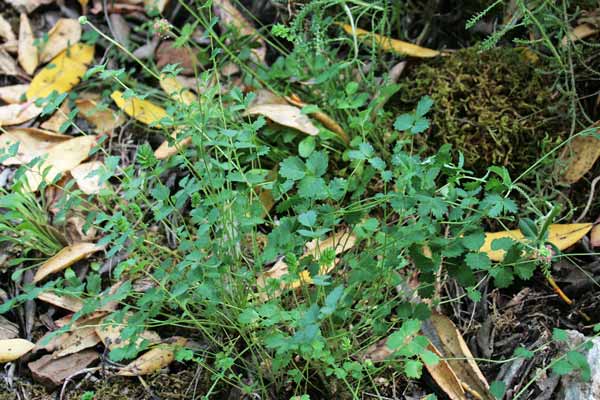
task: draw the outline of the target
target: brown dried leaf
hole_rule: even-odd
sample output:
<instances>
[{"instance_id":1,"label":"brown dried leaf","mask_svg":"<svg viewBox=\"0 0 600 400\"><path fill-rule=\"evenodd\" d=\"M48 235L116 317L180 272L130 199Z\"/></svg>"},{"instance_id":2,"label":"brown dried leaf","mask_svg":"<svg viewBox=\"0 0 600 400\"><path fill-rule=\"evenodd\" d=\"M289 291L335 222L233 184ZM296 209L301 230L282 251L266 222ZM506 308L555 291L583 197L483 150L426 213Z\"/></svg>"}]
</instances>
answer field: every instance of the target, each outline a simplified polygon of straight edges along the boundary
<instances>
[{"instance_id":1,"label":"brown dried leaf","mask_svg":"<svg viewBox=\"0 0 600 400\"><path fill-rule=\"evenodd\" d=\"M0 135L0 149L5 152L16 143L20 143L16 155L7 159L2 162L3 165L19 165L27 163L34 159L46 153L49 148L57 144L65 141L71 138L70 136L58 134L40 129L34 128L13 128L8 130L4 134Z\"/></svg>"},{"instance_id":2,"label":"brown dried leaf","mask_svg":"<svg viewBox=\"0 0 600 400\"><path fill-rule=\"evenodd\" d=\"M17 125L28 121L36 117L41 113L42 109L31 102L20 104L11 104L4 106L0 106L0 126L4 126Z\"/></svg>"},{"instance_id":3,"label":"brown dried leaf","mask_svg":"<svg viewBox=\"0 0 600 400\"><path fill-rule=\"evenodd\" d=\"M44 279L51 274L59 272L74 264L74 263L87 257L94 253L103 249L103 247L96 244L83 242L84 243L78 243L64 248L55 255L42 264L38 269L33 279L33 283L36 283Z\"/></svg>"},{"instance_id":4,"label":"brown dried leaf","mask_svg":"<svg viewBox=\"0 0 600 400\"><path fill-rule=\"evenodd\" d=\"M562 181L569 184L573 184L583 177L593 166L600 155L600 140L593 136L576 136L564 150L561 155L559 165L566 164L566 168L562 173Z\"/></svg>"},{"instance_id":5,"label":"brown dried leaf","mask_svg":"<svg viewBox=\"0 0 600 400\"><path fill-rule=\"evenodd\" d=\"M88 349L57 359L53 359L52 355L45 355L36 361L28 363L29 368L35 381L51 386L58 386L67 378L86 368L99 359L99 355L95 350Z\"/></svg>"},{"instance_id":6,"label":"brown dried leaf","mask_svg":"<svg viewBox=\"0 0 600 400\"><path fill-rule=\"evenodd\" d=\"M120 370L117 374L123 376L137 376L150 374L167 366L174 360L174 351L176 347L185 346L187 339L180 337L172 337L169 344L162 344L150 350Z\"/></svg>"},{"instance_id":7,"label":"brown dried leaf","mask_svg":"<svg viewBox=\"0 0 600 400\"><path fill-rule=\"evenodd\" d=\"M69 333L68 337L59 343L58 349L51 355L54 359L78 352L96 345L101 341L97 334L96 334L94 326L84 326L86 327L77 328Z\"/></svg>"},{"instance_id":8,"label":"brown dried leaf","mask_svg":"<svg viewBox=\"0 0 600 400\"><path fill-rule=\"evenodd\" d=\"M350 138L340 125L328 115L320 111L309 114L324 125L327 128L337 134L344 143L349 144L350 142ZM285 98L288 102L298 107L302 108L306 106L307 104L303 102L299 97L293 94L293 95Z\"/></svg>"},{"instance_id":9,"label":"brown dried leaf","mask_svg":"<svg viewBox=\"0 0 600 400\"><path fill-rule=\"evenodd\" d=\"M4 340L17 338L19 334L19 329L18 325L10 321L4 317L0 315L0 340Z\"/></svg>"},{"instance_id":10,"label":"brown dried leaf","mask_svg":"<svg viewBox=\"0 0 600 400\"><path fill-rule=\"evenodd\" d=\"M430 343L427 349L438 356L440 360L437 364L429 364L425 363L425 367L439 387L446 393L451 400L462 400L466 399L466 393L459 379L446 360L445 361L437 348Z\"/></svg>"},{"instance_id":11,"label":"brown dried leaf","mask_svg":"<svg viewBox=\"0 0 600 400\"><path fill-rule=\"evenodd\" d=\"M228 0L213 0L213 7L216 15L220 18L219 24L224 28L231 26L238 30L239 33L244 36L252 36L260 45L260 47L252 49L252 53L256 62L264 63L266 55L266 45L263 39L258 33L251 22L247 20L237 8Z\"/></svg>"},{"instance_id":12,"label":"brown dried leaf","mask_svg":"<svg viewBox=\"0 0 600 400\"><path fill-rule=\"evenodd\" d=\"M20 358L25 354L32 350L36 345L27 340L19 338L9 339L0 340L0 363L10 362Z\"/></svg>"},{"instance_id":13,"label":"brown dried leaf","mask_svg":"<svg viewBox=\"0 0 600 400\"><path fill-rule=\"evenodd\" d=\"M107 107L100 107L100 106L96 99L87 98L76 99L75 103L80 114L87 122L94 126L95 132L111 134L114 130L125 123L125 118L123 114Z\"/></svg>"},{"instance_id":14,"label":"brown dried leaf","mask_svg":"<svg viewBox=\"0 0 600 400\"><path fill-rule=\"evenodd\" d=\"M81 26L77 19L64 18L60 18L48 33L48 38L39 55L40 62L44 63L49 61L67 48L67 47L80 41L82 31Z\"/></svg>"},{"instance_id":15,"label":"brown dried leaf","mask_svg":"<svg viewBox=\"0 0 600 400\"><path fill-rule=\"evenodd\" d=\"M32 75L37 67L39 62L38 55L38 50L34 43L34 38L31 26L28 18L26 14L22 13L20 17L19 37L18 44L18 60L23 69L28 75Z\"/></svg>"},{"instance_id":16,"label":"brown dried leaf","mask_svg":"<svg viewBox=\"0 0 600 400\"><path fill-rule=\"evenodd\" d=\"M40 126L42 128L50 131L59 132L60 128L64 123L68 121L68 116L70 111L69 109L68 102L64 101L60 107L60 108L56 110L52 116L47 120L43 122Z\"/></svg>"},{"instance_id":17,"label":"brown dried leaf","mask_svg":"<svg viewBox=\"0 0 600 400\"><path fill-rule=\"evenodd\" d=\"M84 194L96 194L100 192L100 190L107 187L105 182L101 183L99 175L89 176L95 171L104 171L105 167L103 163L99 161L92 161L83 163L70 170L71 174L76 181L79 188Z\"/></svg>"},{"instance_id":18,"label":"brown dried leaf","mask_svg":"<svg viewBox=\"0 0 600 400\"><path fill-rule=\"evenodd\" d=\"M53 332L48 332L38 340L35 345L33 352L39 351L40 350L44 350L48 352L52 352L56 350L64 341L68 339L70 333L65 333L57 335L52 336L46 344L45 342L47 341L49 336L53 334Z\"/></svg>"},{"instance_id":19,"label":"brown dried leaf","mask_svg":"<svg viewBox=\"0 0 600 400\"><path fill-rule=\"evenodd\" d=\"M561 46L566 46L570 42L574 42L596 34L600 32L600 29L587 23L584 23L574 28L563 38L561 42Z\"/></svg>"},{"instance_id":20,"label":"brown dried leaf","mask_svg":"<svg viewBox=\"0 0 600 400\"><path fill-rule=\"evenodd\" d=\"M295 129L312 136L316 136L319 132L318 129L306 115L302 114L300 109L294 106L281 104L264 104L248 108L244 115L263 115L277 124Z\"/></svg>"},{"instance_id":21,"label":"brown dried leaf","mask_svg":"<svg viewBox=\"0 0 600 400\"><path fill-rule=\"evenodd\" d=\"M29 85L25 84L19 84L15 85L0 87L0 99L6 103L11 104L17 104L22 102Z\"/></svg>"},{"instance_id":22,"label":"brown dried leaf","mask_svg":"<svg viewBox=\"0 0 600 400\"><path fill-rule=\"evenodd\" d=\"M66 295L60 295L50 291L46 291L39 294L37 298L40 300L53 305L57 307L71 311L76 312L80 311L83 307L83 301L78 298L72 296Z\"/></svg>"},{"instance_id":23,"label":"brown dried leaf","mask_svg":"<svg viewBox=\"0 0 600 400\"><path fill-rule=\"evenodd\" d=\"M186 46L177 48L174 47L174 41L163 41L158 48L155 55L158 68L160 69L169 64L178 64L178 67L182 68L182 74L187 75L192 75L200 66L192 49Z\"/></svg>"},{"instance_id":24,"label":"brown dried leaf","mask_svg":"<svg viewBox=\"0 0 600 400\"><path fill-rule=\"evenodd\" d=\"M126 346L130 343L129 339L123 340L121 336L122 331L128 326L127 323L128 316L125 317L123 322L119 324L113 322L109 322L110 318L110 315L105 317L95 329L96 334L98 335L105 346L110 350ZM160 336L155 331L144 330L135 341L138 346L144 339L152 344L159 343L161 340Z\"/></svg>"},{"instance_id":25,"label":"brown dried leaf","mask_svg":"<svg viewBox=\"0 0 600 400\"><path fill-rule=\"evenodd\" d=\"M590 245L595 248L600 246L600 224L595 224L597 225L594 225L590 233Z\"/></svg>"}]
</instances>

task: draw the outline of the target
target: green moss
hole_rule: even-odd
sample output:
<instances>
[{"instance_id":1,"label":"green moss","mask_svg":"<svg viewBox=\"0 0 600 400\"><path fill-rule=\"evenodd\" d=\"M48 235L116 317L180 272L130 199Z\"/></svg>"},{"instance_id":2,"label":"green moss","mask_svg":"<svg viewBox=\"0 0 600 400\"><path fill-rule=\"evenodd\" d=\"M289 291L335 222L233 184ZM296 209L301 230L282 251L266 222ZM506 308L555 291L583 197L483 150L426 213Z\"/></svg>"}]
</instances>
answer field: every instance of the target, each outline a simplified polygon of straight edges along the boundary
<instances>
[{"instance_id":1,"label":"green moss","mask_svg":"<svg viewBox=\"0 0 600 400\"><path fill-rule=\"evenodd\" d=\"M546 78L525 58L520 50L511 48L501 48L481 53L473 49L460 50L449 56L420 64L410 71L397 97L391 103L395 114L412 110L421 96L428 94L433 98L432 127L428 133L419 137L418 141L429 153L445 143L451 143L454 149L464 153L466 167L480 174L490 165L504 165L514 174L521 172L531 165L554 143L559 143L566 133L568 125L566 108L550 85L551 80Z\"/></svg>"}]
</instances>

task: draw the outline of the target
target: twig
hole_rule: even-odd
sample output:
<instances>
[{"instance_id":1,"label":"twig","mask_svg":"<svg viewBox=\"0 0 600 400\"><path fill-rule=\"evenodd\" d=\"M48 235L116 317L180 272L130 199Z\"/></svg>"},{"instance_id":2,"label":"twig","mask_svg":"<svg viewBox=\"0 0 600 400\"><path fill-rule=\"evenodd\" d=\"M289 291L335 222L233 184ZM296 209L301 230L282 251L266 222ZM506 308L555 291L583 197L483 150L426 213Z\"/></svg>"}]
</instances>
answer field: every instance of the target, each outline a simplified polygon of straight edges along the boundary
<instances>
[{"instance_id":1,"label":"twig","mask_svg":"<svg viewBox=\"0 0 600 400\"><path fill-rule=\"evenodd\" d=\"M594 197L595 187L599 180L600 182L600 175L594 178L591 184L590 192L587 203L582 213L575 221L575 224L579 222L585 217L589 210Z\"/></svg>"}]
</instances>

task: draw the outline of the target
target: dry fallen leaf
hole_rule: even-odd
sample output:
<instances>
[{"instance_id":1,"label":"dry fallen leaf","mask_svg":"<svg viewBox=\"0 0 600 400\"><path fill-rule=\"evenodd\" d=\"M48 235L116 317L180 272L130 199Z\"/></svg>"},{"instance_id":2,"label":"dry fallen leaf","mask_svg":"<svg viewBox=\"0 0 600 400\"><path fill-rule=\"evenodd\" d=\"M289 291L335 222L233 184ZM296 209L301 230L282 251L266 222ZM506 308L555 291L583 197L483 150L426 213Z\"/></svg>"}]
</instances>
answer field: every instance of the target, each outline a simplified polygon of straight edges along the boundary
<instances>
[{"instance_id":1,"label":"dry fallen leaf","mask_svg":"<svg viewBox=\"0 0 600 400\"><path fill-rule=\"evenodd\" d=\"M155 150L154 154L157 159L165 159L170 157L178 153L182 149L186 147L192 143L192 137L188 136L184 138L178 139L179 134L181 130L176 130L170 135L172 139L175 143L172 146L167 139Z\"/></svg>"},{"instance_id":2,"label":"dry fallen leaf","mask_svg":"<svg viewBox=\"0 0 600 400\"><path fill-rule=\"evenodd\" d=\"M421 329L422 333L429 339L431 345L439 356L447 362L452 372L454 373L464 390L472 395L476 398L484 400L494 400L493 396L489 393L489 385L474 359L474 358L462 336L452 321L445 316L434 312L429 319L423 322ZM440 385L444 389L442 382L445 384L452 382L447 370L431 369L426 363L426 367L436 381L439 379ZM451 397L452 399L461 400L467 397ZM433 374L441 373L437 375Z\"/></svg>"},{"instance_id":3,"label":"dry fallen leaf","mask_svg":"<svg viewBox=\"0 0 600 400\"><path fill-rule=\"evenodd\" d=\"M563 151L560 156L558 165L561 169L564 164L566 166L561 175L561 179L564 183L573 184L583 177L593 166L600 156L600 140L593 136L576 136Z\"/></svg>"},{"instance_id":4,"label":"dry fallen leaf","mask_svg":"<svg viewBox=\"0 0 600 400\"><path fill-rule=\"evenodd\" d=\"M100 183L100 178L98 175L90 176L94 171L103 171L105 168L103 163L99 161L91 161L89 162L83 163L72 169L70 171L78 186L81 191L86 194L96 194L100 192L100 190L107 187L106 183Z\"/></svg>"},{"instance_id":5,"label":"dry fallen leaf","mask_svg":"<svg viewBox=\"0 0 600 400\"><path fill-rule=\"evenodd\" d=\"M59 107L49 119L43 122L40 126L42 128L50 131L59 132L61 127L64 123L68 121L68 118L70 110L67 101L63 101L62 105Z\"/></svg>"},{"instance_id":6,"label":"dry fallen leaf","mask_svg":"<svg viewBox=\"0 0 600 400\"><path fill-rule=\"evenodd\" d=\"M44 63L49 61L63 51L70 45L78 43L81 37L82 30L81 25L76 19L64 18L60 18L48 33L48 39L43 46L39 55L40 62Z\"/></svg>"},{"instance_id":7,"label":"dry fallen leaf","mask_svg":"<svg viewBox=\"0 0 600 400\"><path fill-rule=\"evenodd\" d=\"M55 255L42 264L38 269L33 279L33 283L37 283L52 274L62 271L72 265L76 262L85 258L94 253L103 249L104 248L94 243L88 243L84 242L65 247Z\"/></svg>"},{"instance_id":8,"label":"dry fallen leaf","mask_svg":"<svg viewBox=\"0 0 600 400\"><path fill-rule=\"evenodd\" d=\"M0 49L0 74L11 76L15 76L19 75L19 69L16 62L4 49Z\"/></svg>"},{"instance_id":9,"label":"dry fallen leaf","mask_svg":"<svg viewBox=\"0 0 600 400\"><path fill-rule=\"evenodd\" d=\"M42 383L51 387L60 385L66 379L86 368L99 359L99 354L95 351L91 349L87 349L77 353L71 354L62 358L54 359L52 355L46 355L35 361L28 363L28 367L35 381Z\"/></svg>"},{"instance_id":10,"label":"dry fallen leaf","mask_svg":"<svg viewBox=\"0 0 600 400\"><path fill-rule=\"evenodd\" d=\"M163 344L153 348L139 357L135 360L120 370L117 374L123 376L137 376L150 374L167 366L174 360L174 351L176 347L184 346L187 342L186 338L178 337L172 337L169 344Z\"/></svg>"},{"instance_id":11,"label":"dry fallen leaf","mask_svg":"<svg viewBox=\"0 0 600 400\"><path fill-rule=\"evenodd\" d=\"M337 134L344 143L349 144L350 142L350 138L340 125L328 115L320 111L315 112L309 114L323 124L327 128ZM295 106L302 108L306 106L299 97L294 94L292 96L286 97L287 101Z\"/></svg>"},{"instance_id":12,"label":"dry fallen leaf","mask_svg":"<svg viewBox=\"0 0 600 400\"><path fill-rule=\"evenodd\" d=\"M124 99L122 92L117 90L111 94L111 98L114 100L118 107L130 116L145 124L160 127L158 121L167 116L166 111L161 107L150 102L151 101L136 98Z\"/></svg>"},{"instance_id":13,"label":"dry fallen leaf","mask_svg":"<svg viewBox=\"0 0 600 400\"><path fill-rule=\"evenodd\" d=\"M552 224L549 228L547 240L554 245L560 250L566 249L576 243L592 229L592 223L579 223L577 224ZM491 245L494 240L502 238L510 238L516 241L521 241L525 238L520 230L511 230L492 233L486 233L484 245L481 247L480 252L485 252L492 261L501 261L504 257L505 250L492 250Z\"/></svg>"},{"instance_id":14,"label":"dry fallen leaf","mask_svg":"<svg viewBox=\"0 0 600 400\"><path fill-rule=\"evenodd\" d=\"M20 10L24 10L28 14L40 6L43 5L52 3L55 0L6 0L6 2L12 5L15 9Z\"/></svg>"},{"instance_id":15,"label":"dry fallen leaf","mask_svg":"<svg viewBox=\"0 0 600 400\"><path fill-rule=\"evenodd\" d=\"M68 337L61 341L56 350L52 355L52 358L56 359L71 354L76 353L80 351L94 346L101 342L99 336L97 335L93 326L85 326L83 327L78 327L69 333Z\"/></svg>"},{"instance_id":16,"label":"dry fallen leaf","mask_svg":"<svg viewBox=\"0 0 600 400\"><path fill-rule=\"evenodd\" d=\"M36 165L25 173L26 181L27 185L26 189L32 191L36 191L39 187L42 181L51 182L60 174L68 171L80 164L88 157L89 153L96 143L97 138L94 136L80 136L64 141L53 146L48 149L45 160Z\"/></svg>"},{"instance_id":17,"label":"dry fallen leaf","mask_svg":"<svg viewBox=\"0 0 600 400\"><path fill-rule=\"evenodd\" d=\"M189 46L178 47L174 47L175 41L163 41L158 47L155 54L157 67L161 69L170 64L178 64L178 67L182 69L181 73L185 75L193 75L200 66L196 58L194 51Z\"/></svg>"},{"instance_id":18,"label":"dry fallen leaf","mask_svg":"<svg viewBox=\"0 0 600 400\"><path fill-rule=\"evenodd\" d=\"M0 315L0 340L4 340L17 338L19 334L19 329L18 325L10 321L4 317Z\"/></svg>"},{"instance_id":19,"label":"dry fallen leaf","mask_svg":"<svg viewBox=\"0 0 600 400\"><path fill-rule=\"evenodd\" d=\"M0 99L6 103L10 104L14 104L21 103L25 97L26 90L28 89L29 85L25 84L18 84L16 85L12 85L0 87Z\"/></svg>"},{"instance_id":20,"label":"dry fallen leaf","mask_svg":"<svg viewBox=\"0 0 600 400\"><path fill-rule=\"evenodd\" d=\"M590 245L595 248L600 246L600 224L595 224L597 225L594 225L590 233Z\"/></svg>"},{"instance_id":21,"label":"dry fallen leaf","mask_svg":"<svg viewBox=\"0 0 600 400\"><path fill-rule=\"evenodd\" d=\"M598 28L586 23L584 23L574 28L563 38L561 42L561 46L566 46L570 42L574 42L596 34L600 32Z\"/></svg>"},{"instance_id":22,"label":"dry fallen leaf","mask_svg":"<svg viewBox=\"0 0 600 400\"><path fill-rule=\"evenodd\" d=\"M29 102L21 104L11 104L4 106L0 106L0 126L4 126L15 125L23 123L28 121L38 116L42 112L42 108L38 107L32 102Z\"/></svg>"},{"instance_id":23,"label":"dry fallen leaf","mask_svg":"<svg viewBox=\"0 0 600 400\"><path fill-rule=\"evenodd\" d=\"M1 15L0 16L0 37L9 42L16 41L16 37L9 22Z\"/></svg>"},{"instance_id":24,"label":"dry fallen leaf","mask_svg":"<svg viewBox=\"0 0 600 400\"><path fill-rule=\"evenodd\" d=\"M19 37L18 44L18 60L23 69L28 75L32 75L37 67L39 62L38 54L38 50L34 43L34 38L31 26L28 18L26 14L22 13L20 17Z\"/></svg>"},{"instance_id":25,"label":"dry fallen leaf","mask_svg":"<svg viewBox=\"0 0 600 400\"><path fill-rule=\"evenodd\" d=\"M354 28L350 25L346 24L342 24L342 27L347 34L354 35L358 38L365 38L364 43L371 44L372 39L382 50L397 53L419 58L428 58L440 56L442 54L440 51L422 47L411 43L391 38L373 33L360 28Z\"/></svg>"},{"instance_id":26,"label":"dry fallen leaf","mask_svg":"<svg viewBox=\"0 0 600 400\"><path fill-rule=\"evenodd\" d=\"M52 91L56 91L60 94L68 92L78 83L86 71L88 65L92 62L94 54L94 46L85 44L74 44L51 60L50 64L36 74L31 83L26 93L28 100L47 97Z\"/></svg>"},{"instance_id":27,"label":"dry fallen leaf","mask_svg":"<svg viewBox=\"0 0 600 400\"><path fill-rule=\"evenodd\" d=\"M19 142L19 144L16 155L8 158L1 163L4 165L21 165L29 162L35 158L45 154L49 148L57 144L65 141L71 138L70 136L55 133L35 128L13 128L7 130L5 134L0 135L0 149L5 152L8 152L10 147Z\"/></svg>"},{"instance_id":28,"label":"dry fallen leaf","mask_svg":"<svg viewBox=\"0 0 600 400\"><path fill-rule=\"evenodd\" d=\"M240 34L244 36L252 36L260 45L260 47L252 49L252 53L255 61L260 63L264 63L266 55L266 45L263 38L258 33L251 22L247 20L237 8L228 0L213 0L213 5L215 13L219 18L220 25L225 28L232 26L239 31Z\"/></svg>"},{"instance_id":29,"label":"dry fallen leaf","mask_svg":"<svg viewBox=\"0 0 600 400\"><path fill-rule=\"evenodd\" d=\"M437 384L448 396L452 400L463 400L467 398L462 384L454 371L449 364L440 353L435 346L430 343L427 349L435 354L440 358L437 364L430 364L424 363L427 370Z\"/></svg>"},{"instance_id":30,"label":"dry fallen leaf","mask_svg":"<svg viewBox=\"0 0 600 400\"><path fill-rule=\"evenodd\" d=\"M313 124L309 117L301 113L301 110L297 107L289 105L277 104L264 104L248 108L245 113L245 115L254 115L258 114L266 117L279 125L286 126L295 129L312 136L316 136L319 132L317 127L313 125Z\"/></svg>"},{"instance_id":31,"label":"dry fallen leaf","mask_svg":"<svg viewBox=\"0 0 600 400\"><path fill-rule=\"evenodd\" d=\"M78 110L82 117L95 128L95 132L111 134L115 129L125 123L125 117L119 112L117 112L110 108L100 108L98 101L90 98L80 98L75 101Z\"/></svg>"},{"instance_id":32,"label":"dry fallen leaf","mask_svg":"<svg viewBox=\"0 0 600 400\"><path fill-rule=\"evenodd\" d=\"M145 9L150 11L155 10L156 10L160 13L162 13L163 12L165 7L169 0L143 0Z\"/></svg>"},{"instance_id":33,"label":"dry fallen leaf","mask_svg":"<svg viewBox=\"0 0 600 400\"><path fill-rule=\"evenodd\" d=\"M124 321L119 324L114 322L110 322L110 315L105 317L95 329L96 334L99 336L103 344L110 350L122 347L128 346L131 340L127 339L122 339L122 331L128 326L127 321L130 315L131 314L125 316ZM151 344L159 343L161 340L160 336L155 331L144 330L138 337L136 340L136 345L141 344L143 340L147 340Z\"/></svg>"},{"instance_id":34,"label":"dry fallen leaf","mask_svg":"<svg viewBox=\"0 0 600 400\"><path fill-rule=\"evenodd\" d=\"M0 363L10 362L15 360L21 357L25 354L32 350L35 346L35 344L27 340L19 338L9 339L0 340Z\"/></svg>"},{"instance_id":35,"label":"dry fallen leaf","mask_svg":"<svg viewBox=\"0 0 600 400\"><path fill-rule=\"evenodd\" d=\"M74 312L78 312L83 308L84 302L78 298L72 296L66 295L60 295L50 291L46 291L39 294L37 298L40 300L53 305L54 306Z\"/></svg>"}]
</instances>

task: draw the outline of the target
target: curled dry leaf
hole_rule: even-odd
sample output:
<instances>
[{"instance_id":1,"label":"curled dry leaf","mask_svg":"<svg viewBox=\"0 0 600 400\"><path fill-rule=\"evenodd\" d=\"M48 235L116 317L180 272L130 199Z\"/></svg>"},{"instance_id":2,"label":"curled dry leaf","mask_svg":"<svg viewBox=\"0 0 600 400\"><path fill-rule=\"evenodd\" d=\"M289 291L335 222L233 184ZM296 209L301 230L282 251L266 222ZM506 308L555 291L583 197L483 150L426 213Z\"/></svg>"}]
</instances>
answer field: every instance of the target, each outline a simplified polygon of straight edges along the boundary
<instances>
[{"instance_id":1,"label":"curled dry leaf","mask_svg":"<svg viewBox=\"0 0 600 400\"><path fill-rule=\"evenodd\" d=\"M566 46L570 42L574 42L596 34L600 32L600 29L587 23L584 23L574 28L563 38L561 42L561 46Z\"/></svg>"},{"instance_id":2,"label":"curled dry leaf","mask_svg":"<svg viewBox=\"0 0 600 400\"><path fill-rule=\"evenodd\" d=\"M561 175L561 179L564 183L573 184L583 177L593 166L600 156L600 140L593 136L576 136L563 151L559 159L559 167L566 166Z\"/></svg>"},{"instance_id":3,"label":"curled dry leaf","mask_svg":"<svg viewBox=\"0 0 600 400\"><path fill-rule=\"evenodd\" d=\"M95 327L95 332L100 338L103 344L110 350L122 347L128 346L131 340L127 339L122 339L122 331L128 326L127 321L131 314L125 316L124 321L121 323L110 322L110 315L101 320L99 325ZM138 337L136 340L136 345L140 345L144 339L145 340L152 344L160 343L161 339L159 335L154 331L144 330Z\"/></svg>"},{"instance_id":4,"label":"curled dry leaf","mask_svg":"<svg viewBox=\"0 0 600 400\"><path fill-rule=\"evenodd\" d=\"M260 47L252 49L254 61L261 63L264 63L266 55L266 45L263 39L259 35L251 22L247 20L237 8L228 0L213 0L213 5L215 13L220 19L219 22L222 27L226 27L231 26L238 30L239 33L244 36L252 36L260 45Z\"/></svg>"},{"instance_id":5,"label":"curled dry leaf","mask_svg":"<svg viewBox=\"0 0 600 400\"><path fill-rule=\"evenodd\" d=\"M72 296L66 295L60 295L50 291L46 291L39 294L37 298L40 300L53 305L54 306L74 312L80 311L83 307L83 301L78 298Z\"/></svg>"},{"instance_id":6,"label":"curled dry leaf","mask_svg":"<svg viewBox=\"0 0 600 400\"><path fill-rule=\"evenodd\" d=\"M248 108L245 113L245 115L263 115L277 124L295 129L312 136L316 136L319 132L317 127L313 125L312 121L306 115L302 114L300 109L294 106L281 104L264 104Z\"/></svg>"},{"instance_id":7,"label":"curled dry leaf","mask_svg":"<svg viewBox=\"0 0 600 400\"><path fill-rule=\"evenodd\" d=\"M39 64L38 51L37 47L34 44L34 38L31 26L28 18L26 14L22 13L20 17L18 48L18 60L23 69L28 75L32 75Z\"/></svg>"},{"instance_id":8,"label":"curled dry leaf","mask_svg":"<svg viewBox=\"0 0 600 400\"><path fill-rule=\"evenodd\" d=\"M105 182L100 183L100 176L96 175L91 175L96 171L103 171L105 168L103 163L99 161L90 161L79 165L70 170L71 175L72 175L81 191L86 194L96 194L100 192L100 190L107 187Z\"/></svg>"},{"instance_id":9,"label":"curled dry leaf","mask_svg":"<svg viewBox=\"0 0 600 400\"><path fill-rule=\"evenodd\" d=\"M344 143L349 144L350 142L349 136L347 134L339 124L328 115L320 111L315 112L309 114L323 124L323 126L337 134ZM295 106L302 108L306 106L307 104L303 102L297 95L293 94L290 96L285 98L287 101Z\"/></svg>"},{"instance_id":10,"label":"curled dry leaf","mask_svg":"<svg viewBox=\"0 0 600 400\"><path fill-rule=\"evenodd\" d=\"M17 104L22 102L25 97L25 94L29 86L30 85L24 84L19 84L13 85L8 86L0 87L0 99L6 103L11 104Z\"/></svg>"},{"instance_id":11,"label":"curled dry leaf","mask_svg":"<svg viewBox=\"0 0 600 400\"><path fill-rule=\"evenodd\" d=\"M0 126L4 126L15 125L23 123L28 121L38 116L41 113L42 109L31 102L20 104L11 104L4 106L0 106Z\"/></svg>"},{"instance_id":12,"label":"curled dry leaf","mask_svg":"<svg viewBox=\"0 0 600 400\"><path fill-rule=\"evenodd\" d=\"M125 117L119 112L117 112L110 108L101 107L97 100L89 98L81 98L74 101L80 114L84 119L94 127L95 132L100 133L105 133L110 134L117 128L125 123Z\"/></svg>"},{"instance_id":13,"label":"curled dry leaf","mask_svg":"<svg viewBox=\"0 0 600 400\"><path fill-rule=\"evenodd\" d=\"M592 229L592 223L579 223L577 224L552 224L549 228L547 240L554 245L560 250L566 249L576 243ZM480 252L485 252L492 261L501 261L504 257L505 250L492 250L492 242L497 239L504 238L510 238L516 241L520 241L524 240L524 236L520 230L511 230L492 233L486 233L484 245L480 248Z\"/></svg>"},{"instance_id":14,"label":"curled dry leaf","mask_svg":"<svg viewBox=\"0 0 600 400\"><path fill-rule=\"evenodd\" d=\"M38 269L33 279L33 283L37 283L50 275L63 270L74 264L74 263L87 257L94 253L103 249L104 248L94 243L86 243L84 242L65 247L55 255L42 264Z\"/></svg>"},{"instance_id":15,"label":"curled dry leaf","mask_svg":"<svg viewBox=\"0 0 600 400\"><path fill-rule=\"evenodd\" d=\"M16 338L14 339L8 339L0 340L0 363L10 362L18 359L30 351L35 347L35 344L25 339Z\"/></svg>"},{"instance_id":16,"label":"curled dry leaf","mask_svg":"<svg viewBox=\"0 0 600 400\"><path fill-rule=\"evenodd\" d=\"M31 191L36 191L43 180L47 182L51 182L55 179L57 175L72 169L88 158L89 153L96 143L96 136L82 136L76 137L54 145L47 150L45 160L33 167L25 173L27 189Z\"/></svg>"},{"instance_id":17,"label":"curled dry leaf","mask_svg":"<svg viewBox=\"0 0 600 400\"><path fill-rule=\"evenodd\" d=\"M16 37L9 22L1 15L0 16L0 37L6 41L10 42L15 41L16 41Z\"/></svg>"},{"instance_id":18,"label":"curled dry leaf","mask_svg":"<svg viewBox=\"0 0 600 400\"><path fill-rule=\"evenodd\" d=\"M117 374L123 376L132 376L147 375L159 370L169 365L175 358L174 352L177 347L183 346L187 343L187 339L180 337L172 337L169 344L161 344L145 353L129 364L120 370Z\"/></svg>"},{"instance_id":19,"label":"curled dry leaf","mask_svg":"<svg viewBox=\"0 0 600 400\"><path fill-rule=\"evenodd\" d=\"M89 64L92 62L94 54L94 46L80 43L71 46L52 59L49 65L37 73L31 82L26 94L29 100L46 97L53 91L57 91L60 94L68 92L78 83L86 71Z\"/></svg>"},{"instance_id":20,"label":"curled dry leaf","mask_svg":"<svg viewBox=\"0 0 600 400\"><path fill-rule=\"evenodd\" d=\"M44 63L49 61L63 51L69 46L79 42L82 33L81 24L76 19L64 18L60 18L48 33L48 39L43 46L39 55L40 62Z\"/></svg>"},{"instance_id":21,"label":"curled dry leaf","mask_svg":"<svg viewBox=\"0 0 600 400\"><path fill-rule=\"evenodd\" d=\"M385 51L398 53L417 58L430 58L442 55L440 51L422 47L411 43L391 38L370 32L360 28L354 28L350 25L346 24L342 24L342 27L347 34L355 36L358 38L365 39L363 43L370 44L372 40L383 50Z\"/></svg>"},{"instance_id":22,"label":"curled dry leaf","mask_svg":"<svg viewBox=\"0 0 600 400\"><path fill-rule=\"evenodd\" d=\"M158 121L167 116L166 111L161 107L147 100L135 98L124 99L122 92L117 90L111 94L111 98L115 101L116 105L128 115L145 124L149 125L153 125L160 129Z\"/></svg>"}]
</instances>

